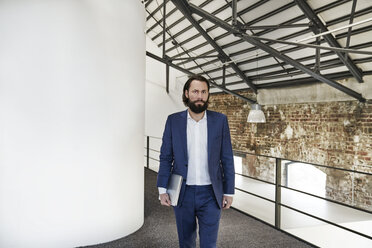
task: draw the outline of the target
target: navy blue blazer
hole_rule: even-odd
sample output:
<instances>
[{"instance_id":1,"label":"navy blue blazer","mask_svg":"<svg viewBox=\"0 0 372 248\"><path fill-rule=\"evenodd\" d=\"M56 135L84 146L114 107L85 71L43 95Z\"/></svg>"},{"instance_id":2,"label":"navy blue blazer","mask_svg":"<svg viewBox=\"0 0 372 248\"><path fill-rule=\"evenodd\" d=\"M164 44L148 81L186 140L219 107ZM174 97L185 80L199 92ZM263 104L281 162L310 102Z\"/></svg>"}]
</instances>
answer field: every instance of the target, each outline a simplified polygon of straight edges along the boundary
<instances>
[{"instance_id":1,"label":"navy blue blazer","mask_svg":"<svg viewBox=\"0 0 372 248\"><path fill-rule=\"evenodd\" d=\"M208 161L209 173L216 199L221 209L223 194L234 194L235 180L234 162L229 128L227 118L224 114L207 110ZM187 110L168 116L165 127L160 154L160 164L157 182L157 187L167 188L168 183L171 173L181 175L184 179L179 199L178 206L182 205L183 198L187 176L188 155L187 148Z\"/></svg>"}]
</instances>

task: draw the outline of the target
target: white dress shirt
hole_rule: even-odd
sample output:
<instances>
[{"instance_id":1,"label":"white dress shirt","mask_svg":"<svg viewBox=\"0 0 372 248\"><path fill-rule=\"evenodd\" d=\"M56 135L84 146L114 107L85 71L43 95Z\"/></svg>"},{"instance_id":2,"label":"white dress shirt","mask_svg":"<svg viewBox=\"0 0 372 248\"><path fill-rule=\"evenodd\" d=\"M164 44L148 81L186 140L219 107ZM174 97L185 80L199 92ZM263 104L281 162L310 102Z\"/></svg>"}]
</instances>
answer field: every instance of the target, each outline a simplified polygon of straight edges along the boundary
<instances>
[{"instance_id":1,"label":"white dress shirt","mask_svg":"<svg viewBox=\"0 0 372 248\"><path fill-rule=\"evenodd\" d=\"M187 140L188 162L188 170L186 184L189 185L210 185L211 183L208 167L208 148L207 125L207 112L205 112L203 118L197 122L190 115L188 111L187 124Z\"/></svg>"}]
</instances>

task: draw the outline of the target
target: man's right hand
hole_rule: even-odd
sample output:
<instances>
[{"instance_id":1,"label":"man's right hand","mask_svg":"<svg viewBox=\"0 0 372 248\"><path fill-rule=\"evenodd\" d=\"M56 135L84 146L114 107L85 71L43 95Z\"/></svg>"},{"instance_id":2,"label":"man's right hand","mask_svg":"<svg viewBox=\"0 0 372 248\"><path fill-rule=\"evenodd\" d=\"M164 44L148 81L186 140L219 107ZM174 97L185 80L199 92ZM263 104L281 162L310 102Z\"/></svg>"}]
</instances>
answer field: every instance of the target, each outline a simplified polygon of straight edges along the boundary
<instances>
[{"instance_id":1,"label":"man's right hand","mask_svg":"<svg viewBox=\"0 0 372 248\"><path fill-rule=\"evenodd\" d=\"M168 207L171 206L171 202L168 194L166 193L162 194L160 194L160 199L161 205L168 206Z\"/></svg>"}]
</instances>

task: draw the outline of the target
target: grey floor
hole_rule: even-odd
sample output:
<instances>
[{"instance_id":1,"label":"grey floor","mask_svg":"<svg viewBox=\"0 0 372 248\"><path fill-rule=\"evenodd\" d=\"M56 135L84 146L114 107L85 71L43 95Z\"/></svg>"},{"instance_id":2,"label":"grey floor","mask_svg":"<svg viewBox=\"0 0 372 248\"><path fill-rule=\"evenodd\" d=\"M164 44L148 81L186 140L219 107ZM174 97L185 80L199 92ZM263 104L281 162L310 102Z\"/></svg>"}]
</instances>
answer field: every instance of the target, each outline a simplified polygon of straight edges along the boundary
<instances>
[{"instance_id":1,"label":"grey floor","mask_svg":"<svg viewBox=\"0 0 372 248\"><path fill-rule=\"evenodd\" d=\"M91 248L113 248L124 247L128 248L147 247L178 247L178 242L176 226L173 211L171 208L160 206L158 199L158 195L156 185L156 173L145 168L145 221L143 227L136 232L126 237L107 243L89 246ZM254 248L268 247L298 248L313 247L308 244L303 242L272 227L233 209L223 210L220 226L218 243L218 247L232 247L237 248L241 247Z\"/></svg>"}]
</instances>

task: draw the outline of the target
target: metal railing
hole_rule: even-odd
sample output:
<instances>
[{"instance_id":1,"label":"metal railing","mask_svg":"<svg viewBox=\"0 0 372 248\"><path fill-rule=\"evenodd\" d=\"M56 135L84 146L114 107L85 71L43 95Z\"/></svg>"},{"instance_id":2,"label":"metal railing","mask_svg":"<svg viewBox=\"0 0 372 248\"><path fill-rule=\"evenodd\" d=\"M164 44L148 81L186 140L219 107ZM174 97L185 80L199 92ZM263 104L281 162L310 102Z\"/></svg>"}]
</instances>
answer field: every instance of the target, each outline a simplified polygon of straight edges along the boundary
<instances>
[{"instance_id":1,"label":"metal railing","mask_svg":"<svg viewBox=\"0 0 372 248\"><path fill-rule=\"evenodd\" d=\"M257 181L275 186L275 200L270 199L261 195L236 187L235 189L245 193L264 200L273 203L275 206L275 224L273 225L261 219L264 222L280 230L285 231L281 227L281 208L283 207L320 221L342 229L365 238L372 240L372 237L366 234L341 225L323 218L317 216L293 207L283 203L281 198L282 194L281 189L284 188L288 190L307 195L313 197L345 207L367 213L372 215L372 211L331 199L326 198L290 187L282 185L282 161L287 161L311 165L313 166L353 173L359 173L357 174L372 176L372 173L342 168L311 163L264 155L259 155L257 154L234 150L234 155L240 156L245 155L252 155L258 157L265 157L271 159L275 159L275 183L240 173L234 173L237 175ZM155 139L162 139L158 137L146 136L147 146L145 147L147 160L146 167L150 169L150 159L159 162L159 160L150 156L150 151L161 153L158 150L150 148L150 138ZM240 212L247 213L238 209Z\"/></svg>"}]
</instances>

